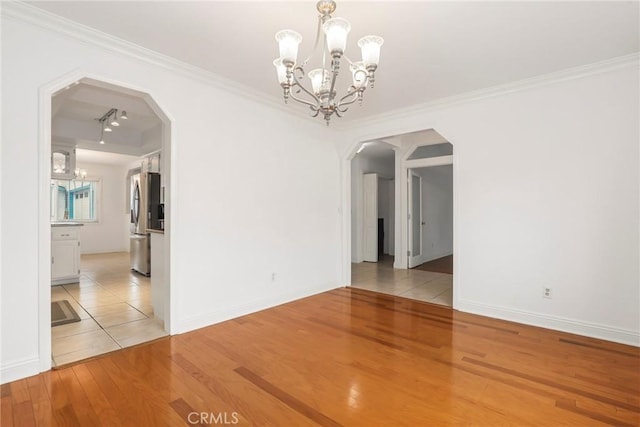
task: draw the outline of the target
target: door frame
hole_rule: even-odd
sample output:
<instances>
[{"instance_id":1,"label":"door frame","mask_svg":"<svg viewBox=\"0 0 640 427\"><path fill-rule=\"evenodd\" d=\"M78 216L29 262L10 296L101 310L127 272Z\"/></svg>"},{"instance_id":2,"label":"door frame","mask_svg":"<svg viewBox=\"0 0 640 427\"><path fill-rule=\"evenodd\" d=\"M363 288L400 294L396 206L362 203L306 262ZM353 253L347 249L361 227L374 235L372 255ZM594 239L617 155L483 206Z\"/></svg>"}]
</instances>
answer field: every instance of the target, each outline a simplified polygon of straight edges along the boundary
<instances>
[{"instance_id":1,"label":"door frame","mask_svg":"<svg viewBox=\"0 0 640 427\"><path fill-rule=\"evenodd\" d=\"M51 353L52 348L51 327L51 234L49 196L50 186L51 129L52 119L52 97L58 92L81 81L85 83L112 90L133 94L142 98L162 121L162 148L165 160L165 204L168 208L164 217L168 219L165 223L165 270L164 321L165 331L170 334L175 333L174 315L176 308L172 296L173 273L171 252L171 225L176 219L176 209L171 202L175 187L175 144L172 144L172 126L173 120L155 100L147 89L81 70L74 70L55 79L41 86L38 91L39 108L38 131L38 228L37 264L38 268L38 314L39 370L42 372L50 370L52 366Z\"/></svg>"},{"instance_id":2,"label":"door frame","mask_svg":"<svg viewBox=\"0 0 640 427\"><path fill-rule=\"evenodd\" d=\"M346 286L351 286L352 228L351 219L352 193L351 189L352 177L352 167L351 163L359 147L368 141L377 140L382 140L391 145L395 152L395 206L394 269L407 269L406 244L407 216L407 188L405 184L407 175L407 169L430 166L447 165L453 165L453 251L456 256L453 279L453 309L457 309L460 290L460 276L458 272L464 261L464 255L460 250L458 235L459 226L460 198L457 182L459 171L454 160L458 155L453 142L440 135L435 139L406 146L402 145L401 136L417 132L433 130L437 133L437 126L426 126L417 127L400 127L383 134L367 134L366 138L358 137L352 139L337 147L341 160L341 182L342 186L339 211L341 216L340 226L341 232L340 283ZM450 142L454 147L454 154L450 156L445 156L423 159L407 160L413 151L420 146L432 145L443 142Z\"/></svg>"}]
</instances>

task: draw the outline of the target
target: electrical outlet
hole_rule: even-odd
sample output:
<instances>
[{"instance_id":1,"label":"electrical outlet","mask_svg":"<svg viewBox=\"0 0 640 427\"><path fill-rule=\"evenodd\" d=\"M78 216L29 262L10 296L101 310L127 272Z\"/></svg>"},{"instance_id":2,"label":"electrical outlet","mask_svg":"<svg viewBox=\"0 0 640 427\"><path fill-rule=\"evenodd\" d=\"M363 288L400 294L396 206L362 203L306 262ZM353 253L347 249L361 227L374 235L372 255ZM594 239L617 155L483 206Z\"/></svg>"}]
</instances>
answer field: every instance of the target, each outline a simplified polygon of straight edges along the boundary
<instances>
[{"instance_id":1,"label":"electrical outlet","mask_svg":"<svg viewBox=\"0 0 640 427\"><path fill-rule=\"evenodd\" d=\"M276 274L274 271L271 276L271 281L274 282L276 281Z\"/></svg>"},{"instance_id":2,"label":"electrical outlet","mask_svg":"<svg viewBox=\"0 0 640 427\"><path fill-rule=\"evenodd\" d=\"M551 299L552 297L552 288L548 287L543 287L543 298Z\"/></svg>"}]
</instances>

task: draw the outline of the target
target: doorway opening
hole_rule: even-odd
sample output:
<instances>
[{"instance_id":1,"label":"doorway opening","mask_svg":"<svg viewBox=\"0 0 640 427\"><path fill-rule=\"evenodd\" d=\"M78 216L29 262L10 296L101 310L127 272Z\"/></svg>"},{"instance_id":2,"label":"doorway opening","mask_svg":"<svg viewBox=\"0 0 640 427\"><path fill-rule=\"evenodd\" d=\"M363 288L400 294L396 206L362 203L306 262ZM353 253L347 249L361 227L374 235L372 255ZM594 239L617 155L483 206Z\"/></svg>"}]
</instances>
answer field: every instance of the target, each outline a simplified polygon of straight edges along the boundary
<instances>
[{"instance_id":1,"label":"doorway opening","mask_svg":"<svg viewBox=\"0 0 640 427\"><path fill-rule=\"evenodd\" d=\"M146 92L113 84L101 79L75 75L63 78L40 91L47 120L42 121L41 169L48 191L40 203L48 202L45 232L41 232L41 253L51 251L51 265L41 270L40 333L42 370L166 336L171 331L170 276L171 136L171 124L167 116ZM155 248L148 247L145 260L156 268L141 272L132 269L130 236L134 197L131 191L132 175L135 171L154 176L153 207L150 202L137 207L149 220L144 229L147 247L153 232ZM59 305L75 314L74 319L58 323ZM58 164L60 151L69 154L62 167Z\"/></svg>"},{"instance_id":2,"label":"doorway opening","mask_svg":"<svg viewBox=\"0 0 640 427\"><path fill-rule=\"evenodd\" d=\"M387 168L372 168L364 156L359 158L360 154L365 153L370 142L359 144L355 156L350 160L351 174L351 247L350 282L351 286L453 307L454 193L453 145L433 129L396 136L384 139L388 150L393 152L393 160L386 163ZM393 206L393 223L389 224L393 237L392 247L387 244L386 249L391 251L381 259L376 258L375 246L377 211L372 207L381 205L375 201L380 187L374 185L380 174L393 175L392 184L386 188L391 195L392 201L383 205Z\"/></svg>"}]
</instances>

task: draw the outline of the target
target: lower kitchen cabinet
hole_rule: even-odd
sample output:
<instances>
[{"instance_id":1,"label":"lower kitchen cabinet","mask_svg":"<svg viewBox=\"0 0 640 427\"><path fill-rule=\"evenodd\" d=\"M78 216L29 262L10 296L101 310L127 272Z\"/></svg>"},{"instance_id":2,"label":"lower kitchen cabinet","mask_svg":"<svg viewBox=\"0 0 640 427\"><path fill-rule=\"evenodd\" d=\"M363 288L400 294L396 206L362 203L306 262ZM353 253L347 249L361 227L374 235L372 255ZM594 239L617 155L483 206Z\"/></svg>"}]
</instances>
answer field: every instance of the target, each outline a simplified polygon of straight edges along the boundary
<instances>
[{"instance_id":1,"label":"lower kitchen cabinet","mask_svg":"<svg viewBox=\"0 0 640 427\"><path fill-rule=\"evenodd\" d=\"M78 226L56 226L52 227L51 250L51 285L57 285L78 282L80 273L80 243L79 239Z\"/></svg>"}]
</instances>

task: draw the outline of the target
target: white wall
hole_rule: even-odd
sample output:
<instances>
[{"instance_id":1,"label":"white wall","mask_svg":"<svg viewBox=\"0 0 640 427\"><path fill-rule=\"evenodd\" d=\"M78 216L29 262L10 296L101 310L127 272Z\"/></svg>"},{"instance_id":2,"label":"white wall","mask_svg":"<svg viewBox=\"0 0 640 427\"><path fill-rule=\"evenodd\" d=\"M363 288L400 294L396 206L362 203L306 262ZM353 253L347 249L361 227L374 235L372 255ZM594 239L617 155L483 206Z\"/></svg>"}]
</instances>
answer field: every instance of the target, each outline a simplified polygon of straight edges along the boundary
<instances>
[{"instance_id":1,"label":"white wall","mask_svg":"<svg viewBox=\"0 0 640 427\"><path fill-rule=\"evenodd\" d=\"M454 144L454 308L458 309L627 343L640 344L639 209L639 68L637 56L527 82L520 86L493 90L466 101L421 108L353 124L344 159L358 142L386 136L433 128ZM553 299L541 298L544 286L553 288Z\"/></svg>"},{"instance_id":2,"label":"white wall","mask_svg":"<svg viewBox=\"0 0 640 427\"><path fill-rule=\"evenodd\" d=\"M42 145L38 138L38 89L65 74L79 70L149 92L172 120L171 233L172 334L182 332L339 286L340 239L339 196L339 164L333 144L334 133L320 122L311 122L232 93L208 75L177 69L161 58L153 63L111 50L107 40L102 48L91 44L91 33L81 40L41 27L4 15L12 7L2 6L2 171L4 177L20 177L21 187L3 179L2 185L1 368L1 382L34 374L51 360L40 359L38 328L39 293L47 277L38 275L50 252L38 233L39 209L48 209L48 200L39 199L40 175L38 161ZM38 246L44 261L38 259Z\"/></svg>"},{"instance_id":3,"label":"white wall","mask_svg":"<svg viewBox=\"0 0 640 427\"><path fill-rule=\"evenodd\" d=\"M383 219L384 234L383 245L383 254L392 254L393 246L392 241L393 237L389 230L393 230L394 225L394 191L393 180L379 177L378 182L378 217Z\"/></svg>"},{"instance_id":4,"label":"white wall","mask_svg":"<svg viewBox=\"0 0 640 427\"><path fill-rule=\"evenodd\" d=\"M351 262L358 263L363 261L363 191L363 179L362 175L366 173L376 173L383 177L390 178L394 176L395 165L393 159L389 160L384 160L376 158L370 158L365 155L358 154L353 158L352 163L350 180L352 198L351 201L351 234L352 238L351 249ZM380 194L380 184L378 188ZM385 218L385 223L389 222Z\"/></svg>"},{"instance_id":5,"label":"white wall","mask_svg":"<svg viewBox=\"0 0 640 427\"><path fill-rule=\"evenodd\" d=\"M422 234L423 249L422 254L424 262L453 254L453 169L451 165L444 165L425 168L421 168L414 170L422 177L422 213L425 224L422 228Z\"/></svg>"},{"instance_id":6,"label":"white wall","mask_svg":"<svg viewBox=\"0 0 640 427\"><path fill-rule=\"evenodd\" d=\"M86 223L80 230L81 254L87 254L129 251L129 215L125 213L125 182L127 171L125 166L90 163L78 163L77 167L87 170L89 178L101 178L98 210L99 223Z\"/></svg>"}]
</instances>

